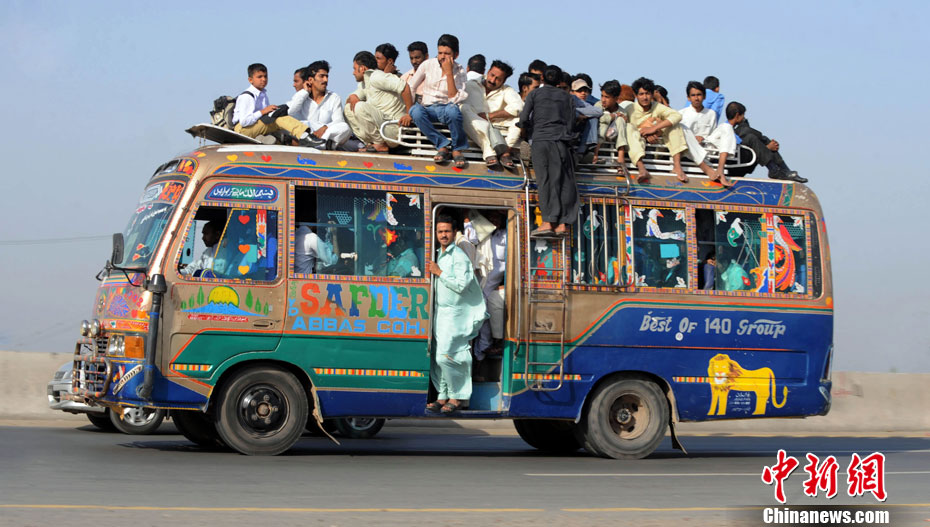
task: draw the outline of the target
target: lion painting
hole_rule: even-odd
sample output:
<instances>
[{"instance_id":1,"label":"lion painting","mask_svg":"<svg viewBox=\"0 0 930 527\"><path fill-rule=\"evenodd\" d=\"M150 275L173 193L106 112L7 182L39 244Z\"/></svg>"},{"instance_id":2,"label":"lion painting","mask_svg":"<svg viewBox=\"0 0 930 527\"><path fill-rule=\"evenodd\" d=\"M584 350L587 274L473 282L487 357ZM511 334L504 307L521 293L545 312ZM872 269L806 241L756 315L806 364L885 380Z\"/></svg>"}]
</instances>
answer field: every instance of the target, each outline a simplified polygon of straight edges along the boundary
<instances>
[{"instance_id":1,"label":"lion painting","mask_svg":"<svg viewBox=\"0 0 930 527\"><path fill-rule=\"evenodd\" d=\"M788 387L783 387L783 401L779 404L776 399L776 386L773 371L767 367L754 370L748 370L743 368L726 354L718 354L709 360L708 373L708 379L712 392L712 400L708 415L725 415L728 397L730 390L755 392L756 398L755 410L752 415L764 415L766 406L771 393L773 407L782 408L787 400Z\"/></svg>"}]
</instances>

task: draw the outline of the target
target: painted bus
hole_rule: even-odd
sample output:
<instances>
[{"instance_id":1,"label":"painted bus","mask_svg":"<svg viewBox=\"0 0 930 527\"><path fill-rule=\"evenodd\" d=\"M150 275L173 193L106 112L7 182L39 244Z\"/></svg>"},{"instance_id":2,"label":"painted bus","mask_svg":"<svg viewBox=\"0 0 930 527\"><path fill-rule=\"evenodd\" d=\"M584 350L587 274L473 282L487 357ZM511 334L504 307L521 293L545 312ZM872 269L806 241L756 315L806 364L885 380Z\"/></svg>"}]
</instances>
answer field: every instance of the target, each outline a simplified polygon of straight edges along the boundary
<instances>
[{"instance_id":1,"label":"painted bus","mask_svg":"<svg viewBox=\"0 0 930 527\"><path fill-rule=\"evenodd\" d=\"M437 253L433 230L437 211L498 211L506 215L505 335L502 353L483 382L475 382L469 408L453 415L457 419L512 419L519 435L534 448L557 452L585 449L598 456L621 459L648 457L670 431L675 447L677 422L816 416L830 410L833 314L830 262L824 218L817 198L808 186L784 181L739 178L729 190L698 175L685 184L658 169L649 184L633 184L610 170L579 170L580 214L569 239L540 239L527 236L540 220L531 168L496 170L474 161L465 170L436 165L427 157L338 152L259 144L204 145L159 166L148 181L125 231L114 236L113 254L102 272L93 310L75 347L73 398L112 408L139 407L169 409L183 436L205 448L230 448L248 455L274 455L290 449L306 430L331 419L449 418L425 412L429 395L433 292L425 264ZM331 241L337 261L298 272L294 243L299 230L308 228ZM198 240L205 224L211 222L221 230L209 269L188 271L206 247ZM401 274L388 263L403 249L417 262Z\"/></svg>"}]
</instances>

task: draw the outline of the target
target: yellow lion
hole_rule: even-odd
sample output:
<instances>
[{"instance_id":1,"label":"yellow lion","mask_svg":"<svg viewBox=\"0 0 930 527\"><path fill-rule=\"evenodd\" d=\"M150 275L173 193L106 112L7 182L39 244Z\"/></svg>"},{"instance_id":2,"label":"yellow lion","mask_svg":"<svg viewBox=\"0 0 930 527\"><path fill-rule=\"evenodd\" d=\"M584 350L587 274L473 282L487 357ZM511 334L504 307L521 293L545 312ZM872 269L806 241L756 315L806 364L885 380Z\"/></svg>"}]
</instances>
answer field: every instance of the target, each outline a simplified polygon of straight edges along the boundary
<instances>
[{"instance_id":1,"label":"yellow lion","mask_svg":"<svg viewBox=\"0 0 930 527\"><path fill-rule=\"evenodd\" d=\"M783 401L779 404L776 399L776 386L773 371L767 367L754 370L748 370L743 368L726 354L718 354L709 360L708 379L712 392L712 401L708 415L725 415L728 397L730 390L743 391L750 391L756 393L756 404L753 415L764 415L771 389L772 404L777 408L783 407L787 399L788 388L783 386Z\"/></svg>"}]
</instances>

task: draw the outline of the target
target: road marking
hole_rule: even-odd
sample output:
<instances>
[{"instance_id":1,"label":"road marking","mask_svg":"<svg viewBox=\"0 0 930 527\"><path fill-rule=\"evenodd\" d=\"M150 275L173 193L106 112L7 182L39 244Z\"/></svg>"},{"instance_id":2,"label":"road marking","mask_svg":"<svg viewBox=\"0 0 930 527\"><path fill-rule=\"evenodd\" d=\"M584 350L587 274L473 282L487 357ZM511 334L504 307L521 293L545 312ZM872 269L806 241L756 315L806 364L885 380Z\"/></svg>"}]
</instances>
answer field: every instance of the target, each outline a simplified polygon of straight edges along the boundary
<instances>
[{"instance_id":1,"label":"road marking","mask_svg":"<svg viewBox=\"0 0 930 527\"><path fill-rule=\"evenodd\" d=\"M677 477L682 477L745 476L760 477L761 472L754 472L752 473L528 473L523 475L530 477ZM884 475L923 475L930 474L930 471L887 471ZM791 474L795 476L804 474Z\"/></svg>"},{"instance_id":2,"label":"road marking","mask_svg":"<svg viewBox=\"0 0 930 527\"><path fill-rule=\"evenodd\" d=\"M280 512L303 513L367 513L380 512L403 513L446 513L451 512L474 513L529 512L546 512L541 508L295 508L273 507L264 508L260 507L209 507L157 506L124 506L90 505L44 504L0 504L0 509L30 509L61 510L111 510L144 511L211 512Z\"/></svg>"}]
</instances>

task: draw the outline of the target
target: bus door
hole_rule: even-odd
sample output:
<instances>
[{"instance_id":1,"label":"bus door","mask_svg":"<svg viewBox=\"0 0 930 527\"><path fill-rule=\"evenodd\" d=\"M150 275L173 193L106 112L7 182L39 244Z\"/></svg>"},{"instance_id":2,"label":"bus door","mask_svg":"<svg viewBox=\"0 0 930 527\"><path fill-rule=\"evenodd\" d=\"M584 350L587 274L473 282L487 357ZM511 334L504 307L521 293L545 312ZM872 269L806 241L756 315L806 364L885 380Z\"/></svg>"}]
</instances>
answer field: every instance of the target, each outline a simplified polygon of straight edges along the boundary
<instances>
[{"instance_id":1,"label":"bus door","mask_svg":"<svg viewBox=\"0 0 930 527\"><path fill-rule=\"evenodd\" d=\"M455 231L462 231L457 243L473 260L476 277L482 288L490 318L473 341L472 396L469 402L469 412L505 412L509 407L510 380L512 375L517 338L512 329L518 327L519 309L515 287L519 285L519 225L518 214L508 202L498 197L474 197L474 203L462 203L462 196L456 196L454 204L447 201L433 205L433 225L435 229L436 217L441 214L452 216ZM438 253L438 243L434 243L431 253L434 261Z\"/></svg>"},{"instance_id":2,"label":"bus door","mask_svg":"<svg viewBox=\"0 0 930 527\"><path fill-rule=\"evenodd\" d=\"M374 185L350 188L339 184L310 182L290 185L292 211L288 225L292 242L288 249L287 270L289 278L285 332L279 351L310 374L323 417L401 416L422 414L427 398L430 365L428 351L431 298L425 263L427 195L417 188Z\"/></svg>"},{"instance_id":3,"label":"bus door","mask_svg":"<svg viewBox=\"0 0 930 527\"><path fill-rule=\"evenodd\" d=\"M225 361L241 354L273 354L280 340L285 314L285 275L282 271L284 263L284 210L286 186L279 183L246 181L227 179L209 179L203 185L165 266L170 285L163 317L168 349L162 356L160 366L165 375L176 378L181 384L204 394L208 393L218 369Z\"/></svg>"}]
</instances>

